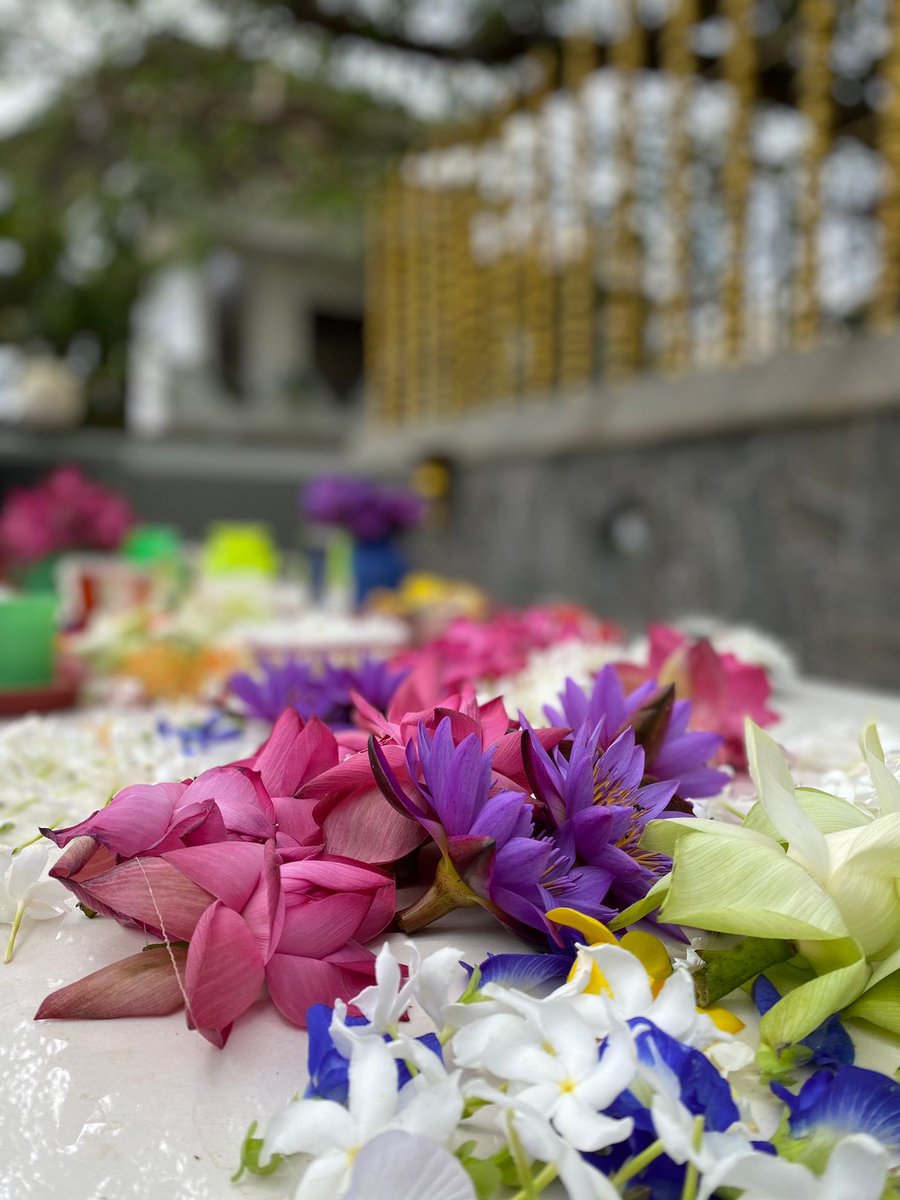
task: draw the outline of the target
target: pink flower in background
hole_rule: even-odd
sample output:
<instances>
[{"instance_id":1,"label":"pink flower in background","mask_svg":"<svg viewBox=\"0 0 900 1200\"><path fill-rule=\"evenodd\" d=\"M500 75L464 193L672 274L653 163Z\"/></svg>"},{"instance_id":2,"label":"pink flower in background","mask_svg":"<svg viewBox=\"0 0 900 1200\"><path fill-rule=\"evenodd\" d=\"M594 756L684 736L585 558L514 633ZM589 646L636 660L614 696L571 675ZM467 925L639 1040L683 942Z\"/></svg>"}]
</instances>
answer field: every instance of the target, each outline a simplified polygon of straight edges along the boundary
<instances>
[{"instance_id":1,"label":"pink flower in background","mask_svg":"<svg viewBox=\"0 0 900 1200\"><path fill-rule=\"evenodd\" d=\"M437 676L444 691L455 691L480 680L493 680L522 671L531 652L571 640L594 642L620 641L621 631L614 624L596 618L580 607L572 605L544 605L520 610L503 610L485 622L463 617L455 619L440 636L419 649L403 653L394 660L395 665L430 666Z\"/></svg>"},{"instance_id":2,"label":"pink flower in background","mask_svg":"<svg viewBox=\"0 0 900 1200\"><path fill-rule=\"evenodd\" d=\"M77 467L61 467L32 488L13 488L7 497L0 516L0 554L14 564L28 565L52 554L70 550L114 550L119 546L136 519L124 498L87 478Z\"/></svg>"},{"instance_id":3,"label":"pink flower in background","mask_svg":"<svg viewBox=\"0 0 900 1200\"><path fill-rule=\"evenodd\" d=\"M718 654L706 638L691 639L677 629L663 625L652 625L648 631L649 641L647 665L619 664L617 670L627 687L634 687L649 679L656 680L660 686L675 685L679 699L690 699L692 706L691 728L720 734L725 739L717 760L745 771L747 764L744 743L744 718L749 715L761 727L770 725L779 718L768 706L772 686L765 668L744 662L731 653Z\"/></svg>"}]
</instances>

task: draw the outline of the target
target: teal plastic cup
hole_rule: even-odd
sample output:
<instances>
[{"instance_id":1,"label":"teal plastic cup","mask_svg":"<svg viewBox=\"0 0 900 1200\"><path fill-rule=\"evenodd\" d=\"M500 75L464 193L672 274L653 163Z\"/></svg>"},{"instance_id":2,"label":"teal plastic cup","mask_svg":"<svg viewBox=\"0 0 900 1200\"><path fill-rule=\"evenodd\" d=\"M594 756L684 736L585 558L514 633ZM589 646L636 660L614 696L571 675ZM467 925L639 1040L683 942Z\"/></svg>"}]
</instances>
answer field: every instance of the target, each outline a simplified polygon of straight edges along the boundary
<instances>
[{"instance_id":1,"label":"teal plastic cup","mask_svg":"<svg viewBox=\"0 0 900 1200\"><path fill-rule=\"evenodd\" d=\"M56 600L53 596L34 594L0 598L0 690L11 690L46 685L53 681L55 671Z\"/></svg>"}]
</instances>

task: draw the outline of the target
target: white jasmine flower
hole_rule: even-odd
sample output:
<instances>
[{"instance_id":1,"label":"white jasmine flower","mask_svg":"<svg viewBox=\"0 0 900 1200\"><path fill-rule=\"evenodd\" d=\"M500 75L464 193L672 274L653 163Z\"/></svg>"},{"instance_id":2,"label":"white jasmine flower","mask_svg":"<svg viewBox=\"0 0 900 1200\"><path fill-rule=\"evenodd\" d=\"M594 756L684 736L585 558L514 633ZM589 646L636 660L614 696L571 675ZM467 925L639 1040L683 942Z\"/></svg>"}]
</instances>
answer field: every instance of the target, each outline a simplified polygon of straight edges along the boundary
<instances>
[{"instance_id":1,"label":"white jasmine flower","mask_svg":"<svg viewBox=\"0 0 900 1200\"><path fill-rule=\"evenodd\" d=\"M529 1104L521 1095L509 1095L481 1082L477 1088L474 1084L470 1092L494 1105L497 1128L507 1138L514 1132L526 1154L537 1161L552 1165L556 1170L570 1200L621 1200L621 1194L608 1177L589 1164L577 1149L558 1132L543 1113ZM622 1124L621 1140L630 1135L632 1122L625 1120Z\"/></svg>"},{"instance_id":2,"label":"white jasmine flower","mask_svg":"<svg viewBox=\"0 0 900 1200\"><path fill-rule=\"evenodd\" d=\"M331 1032L332 1038L341 1053L348 1057L353 1043L363 1038L398 1035L399 1024L413 1000L417 1001L438 1029L443 1027L443 1011L450 993L457 997L464 989L467 975L459 963L464 953L453 947L445 947L422 959L416 944L408 940L405 944L409 959L405 981L401 966L388 943L384 943L376 958L376 983L366 988L350 1002L365 1016L370 1024L363 1026L346 1026L348 1005L339 1000L335 1002Z\"/></svg>"},{"instance_id":3,"label":"white jasmine flower","mask_svg":"<svg viewBox=\"0 0 900 1200\"><path fill-rule=\"evenodd\" d=\"M742 1200L850 1200L880 1200L887 1179L888 1163L886 1151L876 1140L864 1134L854 1134L845 1138L835 1146L823 1175L817 1175L803 1165L770 1155L752 1151L747 1154L723 1159L705 1174L698 1195L698 1200L708 1200L720 1187L742 1188Z\"/></svg>"},{"instance_id":4,"label":"white jasmine flower","mask_svg":"<svg viewBox=\"0 0 900 1200\"><path fill-rule=\"evenodd\" d=\"M72 897L60 883L45 876L51 849L50 843L38 843L21 848L17 853L10 847L0 847L0 923L10 923L12 928L3 962L10 962L19 927L24 916L38 921L60 916L72 905Z\"/></svg>"},{"instance_id":5,"label":"white jasmine flower","mask_svg":"<svg viewBox=\"0 0 900 1200\"><path fill-rule=\"evenodd\" d=\"M355 1159L346 1200L420 1200L427 1196L429 1200L476 1200L476 1193L471 1178L454 1155L425 1137L400 1131L391 1131L378 1135L361 1149Z\"/></svg>"},{"instance_id":6,"label":"white jasmine flower","mask_svg":"<svg viewBox=\"0 0 900 1200\"><path fill-rule=\"evenodd\" d=\"M261 1159L266 1162L273 1154L315 1154L297 1190L296 1200L331 1200L342 1194L356 1157L362 1147L384 1132L398 1130L430 1139L439 1146L449 1141L462 1117L463 1103L456 1077L445 1074L436 1056L430 1054L434 1067L430 1077L416 1076L398 1092L396 1060L391 1049L380 1038L370 1037L354 1043L350 1053L348 1106L327 1100L295 1100L273 1118L264 1140Z\"/></svg>"},{"instance_id":7,"label":"white jasmine flower","mask_svg":"<svg viewBox=\"0 0 900 1200\"><path fill-rule=\"evenodd\" d=\"M594 1031L574 1010L570 1003L535 1000L520 994L509 998L519 1007L519 1016L490 1015L458 1032L453 1039L454 1061L462 1067L486 1069L499 1079L523 1085L516 1098L552 1122L562 1137L577 1150L595 1151L628 1137L633 1123L606 1117L603 1112L628 1086L635 1073L636 1054L632 1035L626 1025L616 1025L607 1039L602 1056L598 1054L598 1043Z\"/></svg>"},{"instance_id":8,"label":"white jasmine flower","mask_svg":"<svg viewBox=\"0 0 900 1200\"><path fill-rule=\"evenodd\" d=\"M708 1015L697 1009L694 989L689 970L677 963L654 997L650 978L640 960L624 948L607 944L579 946L575 971L570 979L550 997L568 998L593 1026L601 1030L609 1024L610 1018L627 1021L639 1016L645 1017L665 1033L693 1047L701 1047L723 1039L723 1032L716 1027ZM608 989L599 994L591 986L598 970Z\"/></svg>"}]
</instances>

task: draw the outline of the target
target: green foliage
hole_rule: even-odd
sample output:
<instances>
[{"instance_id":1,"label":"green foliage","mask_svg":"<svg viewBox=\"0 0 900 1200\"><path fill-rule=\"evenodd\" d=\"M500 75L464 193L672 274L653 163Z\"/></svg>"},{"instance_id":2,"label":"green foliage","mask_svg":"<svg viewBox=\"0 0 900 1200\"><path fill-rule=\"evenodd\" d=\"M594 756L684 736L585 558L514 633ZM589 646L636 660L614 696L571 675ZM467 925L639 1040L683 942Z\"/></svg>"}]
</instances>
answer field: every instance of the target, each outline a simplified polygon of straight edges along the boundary
<instances>
[{"instance_id":1,"label":"green foliage","mask_svg":"<svg viewBox=\"0 0 900 1200\"><path fill-rule=\"evenodd\" d=\"M244 55L236 43L212 48L162 34L144 43L136 58L117 56L66 90L42 116L4 143L2 176L12 189L12 201L0 214L0 237L14 240L24 251L24 264L0 286L0 341L65 352L76 334L89 330L99 341L100 363L90 383L94 397L122 394L130 311L145 273L170 258L198 255L222 237L216 221L234 211L285 218L327 219L340 224L359 222L363 182L406 144L413 124L403 114L378 108L359 95L338 91L318 79L302 79Z\"/></svg>"},{"instance_id":2,"label":"green foliage","mask_svg":"<svg viewBox=\"0 0 900 1200\"><path fill-rule=\"evenodd\" d=\"M250 1126L241 1148L241 1159L239 1167L230 1180L234 1183L238 1182L246 1171L254 1175L263 1176L272 1174L278 1170L284 1160L282 1155L273 1155L270 1162L265 1166L260 1165L259 1158L264 1142L263 1138L254 1137L258 1123L254 1121Z\"/></svg>"}]
</instances>

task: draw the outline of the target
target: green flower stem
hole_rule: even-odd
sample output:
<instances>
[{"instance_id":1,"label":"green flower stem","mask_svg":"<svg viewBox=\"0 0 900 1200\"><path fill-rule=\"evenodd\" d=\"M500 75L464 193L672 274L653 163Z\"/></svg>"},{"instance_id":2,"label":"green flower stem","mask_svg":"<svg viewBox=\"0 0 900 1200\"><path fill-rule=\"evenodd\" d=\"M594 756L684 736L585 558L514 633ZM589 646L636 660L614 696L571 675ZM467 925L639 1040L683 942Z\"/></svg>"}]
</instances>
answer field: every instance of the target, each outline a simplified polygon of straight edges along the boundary
<instances>
[{"instance_id":1,"label":"green flower stem","mask_svg":"<svg viewBox=\"0 0 900 1200\"><path fill-rule=\"evenodd\" d=\"M545 1166L531 1181L532 1187L536 1190L536 1194L540 1193L556 1179L558 1172L557 1167L551 1163ZM528 1200L528 1193L521 1191L513 1196L512 1200Z\"/></svg>"},{"instance_id":2,"label":"green flower stem","mask_svg":"<svg viewBox=\"0 0 900 1200\"><path fill-rule=\"evenodd\" d=\"M3 961L6 965L12 960L14 951L14 946L25 911L25 900L18 902L15 914Z\"/></svg>"},{"instance_id":3,"label":"green flower stem","mask_svg":"<svg viewBox=\"0 0 900 1200\"><path fill-rule=\"evenodd\" d=\"M643 1151L632 1159L626 1162L611 1178L611 1183L621 1190L622 1186L640 1173L665 1152L665 1147L661 1139L657 1139Z\"/></svg>"},{"instance_id":4,"label":"green flower stem","mask_svg":"<svg viewBox=\"0 0 900 1200\"><path fill-rule=\"evenodd\" d=\"M517 1200L538 1200L538 1193L529 1161L520 1140L514 1124L512 1113L507 1111L507 1124L510 1148L522 1189L518 1194Z\"/></svg>"},{"instance_id":5,"label":"green flower stem","mask_svg":"<svg viewBox=\"0 0 900 1200\"><path fill-rule=\"evenodd\" d=\"M688 1160L682 1193L681 1200L696 1200L699 1175L698 1167L693 1160ZM702 1114L695 1117L693 1129L692 1146L695 1151L699 1151L702 1144L704 1128L704 1117Z\"/></svg>"},{"instance_id":6,"label":"green flower stem","mask_svg":"<svg viewBox=\"0 0 900 1200\"><path fill-rule=\"evenodd\" d=\"M432 885L421 898L398 914L397 921L403 933L412 934L458 908L476 906L481 902L463 881L450 863L442 858L438 865Z\"/></svg>"}]
</instances>

